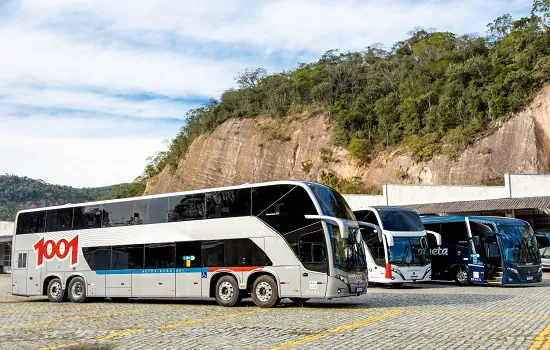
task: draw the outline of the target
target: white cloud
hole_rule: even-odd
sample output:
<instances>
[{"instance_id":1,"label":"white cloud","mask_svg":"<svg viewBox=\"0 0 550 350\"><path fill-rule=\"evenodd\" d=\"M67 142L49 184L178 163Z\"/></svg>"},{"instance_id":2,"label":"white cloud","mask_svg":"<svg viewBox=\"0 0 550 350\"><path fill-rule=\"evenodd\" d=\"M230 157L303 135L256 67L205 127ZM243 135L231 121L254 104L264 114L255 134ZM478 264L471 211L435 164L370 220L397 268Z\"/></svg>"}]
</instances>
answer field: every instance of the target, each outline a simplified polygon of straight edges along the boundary
<instances>
[{"instance_id":1,"label":"white cloud","mask_svg":"<svg viewBox=\"0 0 550 350\"><path fill-rule=\"evenodd\" d=\"M268 2L248 1L214 1L202 2L171 0L114 1L110 0L20 0L0 3L0 98L0 171L40 178L50 182L82 186L101 185L130 180L140 173L147 157L163 147L161 140L174 137L180 124L166 120L181 118L201 100L217 96L234 85L234 77L248 67L265 67L271 72L292 68L297 62L315 60L328 49L357 50L379 41L389 46L407 36L407 32L419 25L459 33L484 32L487 24L503 13L527 15L531 0L370 1L350 0L336 1L276 0Z\"/></svg>"}]
</instances>

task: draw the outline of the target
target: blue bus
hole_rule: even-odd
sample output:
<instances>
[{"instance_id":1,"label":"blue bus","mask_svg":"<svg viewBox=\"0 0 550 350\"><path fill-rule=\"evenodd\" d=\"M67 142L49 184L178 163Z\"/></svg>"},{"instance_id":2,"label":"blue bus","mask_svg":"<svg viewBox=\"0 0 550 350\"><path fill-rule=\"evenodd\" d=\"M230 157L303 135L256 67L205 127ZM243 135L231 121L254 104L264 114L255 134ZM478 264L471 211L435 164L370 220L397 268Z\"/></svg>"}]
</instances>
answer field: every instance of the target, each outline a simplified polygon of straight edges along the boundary
<instances>
[{"instance_id":1,"label":"blue bus","mask_svg":"<svg viewBox=\"0 0 550 350\"><path fill-rule=\"evenodd\" d=\"M428 240L432 262L432 280L454 280L458 285L479 284L490 284L503 285L542 282L542 270L541 259L538 244L533 231L529 224L523 220L500 217L436 216L426 216L421 218L426 229L440 233L443 242L439 247L429 235Z\"/></svg>"}]
</instances>

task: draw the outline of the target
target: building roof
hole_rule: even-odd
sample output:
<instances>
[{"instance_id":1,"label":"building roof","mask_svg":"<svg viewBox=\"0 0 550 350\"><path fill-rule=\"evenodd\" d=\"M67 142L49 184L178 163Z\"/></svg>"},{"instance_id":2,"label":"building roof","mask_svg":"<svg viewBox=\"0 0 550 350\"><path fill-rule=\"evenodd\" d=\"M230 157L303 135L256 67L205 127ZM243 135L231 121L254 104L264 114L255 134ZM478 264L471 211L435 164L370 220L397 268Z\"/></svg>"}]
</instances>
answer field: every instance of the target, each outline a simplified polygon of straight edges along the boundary
<instances>
[{"instance_id":1,"label":"building roof","mask_svg":"<svg viewBox=\"0 0 550 350\"><path fill-rule=\"evenodd\" d=\"M515 209L533 209L550 208L550 196L543 196L539 197L506 198L483 200L437 203L410 205L404 206L415 210L420 214L453 213L480 212L489 211L499 211Z\"/></svg>"}]
</instances>

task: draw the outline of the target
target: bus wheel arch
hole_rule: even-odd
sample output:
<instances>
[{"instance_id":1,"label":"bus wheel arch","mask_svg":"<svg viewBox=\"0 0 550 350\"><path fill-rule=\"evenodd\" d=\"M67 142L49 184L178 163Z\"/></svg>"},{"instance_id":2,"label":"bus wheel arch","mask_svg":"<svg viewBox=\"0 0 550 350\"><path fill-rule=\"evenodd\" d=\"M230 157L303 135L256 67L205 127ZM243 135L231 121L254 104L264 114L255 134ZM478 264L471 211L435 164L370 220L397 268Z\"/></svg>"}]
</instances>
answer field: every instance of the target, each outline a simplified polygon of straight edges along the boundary
<instances>
[{"instance_id":1,"label":"bus wheel arch","mask_svg":"<svg viewBox=\"0 0 550 350\"><path fill-rule=\"evenodd\" d=\"M223 271L225 272L217 272L213 274L210 278L209 297L216 297L216 287L218 280L225 276L229 276L234 277L237 282L237 286L239 281L238 276L237 277L234 273L227 271Z\"/></svg>"}]
</instances>

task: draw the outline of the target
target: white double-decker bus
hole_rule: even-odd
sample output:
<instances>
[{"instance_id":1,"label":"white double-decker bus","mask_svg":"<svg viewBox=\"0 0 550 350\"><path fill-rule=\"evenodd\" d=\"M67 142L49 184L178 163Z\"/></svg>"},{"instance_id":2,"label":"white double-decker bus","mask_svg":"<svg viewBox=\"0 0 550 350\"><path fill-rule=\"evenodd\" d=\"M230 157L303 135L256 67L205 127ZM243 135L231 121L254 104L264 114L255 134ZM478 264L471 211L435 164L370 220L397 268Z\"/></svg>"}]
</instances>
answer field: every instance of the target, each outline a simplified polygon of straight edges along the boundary
<instances>
[{"instance_id":1,"label":"white double-decker bus","mask_svg":"<svg viewBox=\"0 0 550 350\"><path fill-rule=\"evenodd\" d=\"M353 210L357 220L379 226L382 230L375 230L369 227L360 229L365 243L369 277L370 282L398 286L408 282L425 281L431 281L431 264L430 253L426 234L431 234L435 236L437 241L441 244L441 235L432 231L426 231L418 214L413 210L401 207L381 206L374 206Z\"/></svg>"},{"instance_id":2,"label":"white double-decker bus","mask_svg":"<svg viewBox=\"0 0 550 350\"><path fill-rule=\"evenodd\" d=\"M312 298L334 298L366 293L367 269L365 256L354 215L341 195L330 188L316 183L293 181L272 182L96 202L21 211L17 216L13 242L12 294L26 296L45 295L53 302L65 301L81 302L88 298L179 297L205 298L214 297L221 306L233 306L243 298L251 296L255 304L261 307L272 307L283 297L299 302Z\"/></svg>"}]
</instances>

